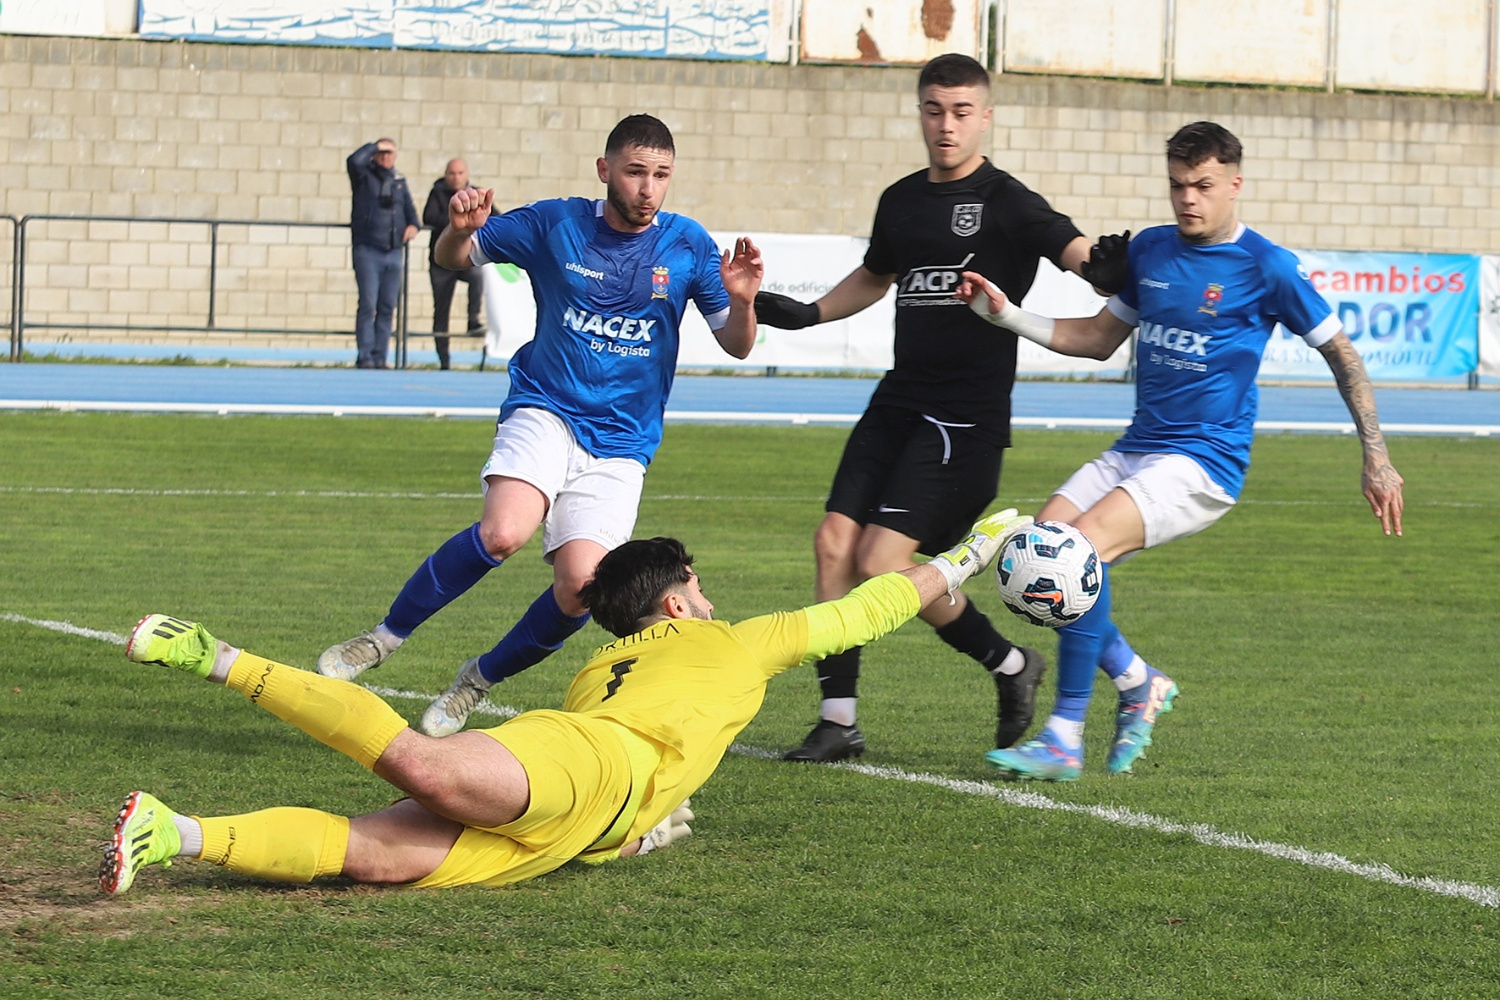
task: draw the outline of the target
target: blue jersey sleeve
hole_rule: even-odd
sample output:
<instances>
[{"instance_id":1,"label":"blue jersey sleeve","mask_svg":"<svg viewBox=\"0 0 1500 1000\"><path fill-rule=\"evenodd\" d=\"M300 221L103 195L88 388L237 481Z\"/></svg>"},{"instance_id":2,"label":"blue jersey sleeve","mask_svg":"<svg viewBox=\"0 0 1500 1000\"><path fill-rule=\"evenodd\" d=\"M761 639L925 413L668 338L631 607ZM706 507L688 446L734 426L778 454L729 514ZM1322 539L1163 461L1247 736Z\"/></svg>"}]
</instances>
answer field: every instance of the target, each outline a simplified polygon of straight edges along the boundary
<instances>
[{"instance_id":1,"label":"blue jersey sleeve","mask_svg":"<svg viewBox=\"0 0 1500 1000\"><path fill-rule=\"evenodd\" d=\"M479 250L489 262L512 262L526 270L545 244L545 235L550 225L554 202L535 202L496 216L491 216L474 236Z\"/></svg>"},{"instance_id":2,"label":"blue jersey sleeve","mask_svg":"<svg viewBox=\"0 0 1500 1000\"><path fill-rule=\"evenodd\" d=\"M693 222L692 230L686 234L694 251L695 265L691 295L692 299L712 330L717 331L726 324L730 304L729 297L723 284L720 268L720 251L708 233L697 224Z\"/></svg>"},{"instance_id":3,"label":"blue jersey sleeve","mask_svg":"<svg viewBox=\"0 0 1500 1000\"><path fill-rule=\"evenodd\" d=\"M1305 268L1292 252L1278 246L1265 261L1268 290L1267 313L1314 349L1326 342L1340 331L1341 326L1330 305L1314 287Z\"/></svg>"}]
</instances>

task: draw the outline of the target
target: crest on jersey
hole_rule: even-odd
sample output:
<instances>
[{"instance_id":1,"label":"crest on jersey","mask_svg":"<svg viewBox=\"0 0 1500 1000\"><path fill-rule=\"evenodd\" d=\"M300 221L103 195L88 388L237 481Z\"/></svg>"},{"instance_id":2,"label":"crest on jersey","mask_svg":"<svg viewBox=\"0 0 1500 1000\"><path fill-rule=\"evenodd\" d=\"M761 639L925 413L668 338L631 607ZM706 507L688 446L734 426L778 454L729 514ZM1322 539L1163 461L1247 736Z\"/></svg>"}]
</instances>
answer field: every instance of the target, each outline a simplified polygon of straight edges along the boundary
<instances>
[{"instance_id":1,"label":"crest on jersey","mask_svg":"<svg viewBox=\"0 0 1500 1000\"><path fill-rule=\"evenodd\" d=\"M1223 297L1223 284L1210 283L1205 290L1202 304L1198 307L1198 312L1216 316L1218 307Z\"/></svg>"},{"instance_id":2,"label":"crest on jersey","mask_svg":"<svg viewBox=\"0 0 1500 1000\"><path fill-rule=\"evenodd\" d=\"M951 226L952 232L961 237L966 237L974 235L979 232L981 226L983 203L954 205Z\"/></svg>"},{"instance_id":3,"label":"crest on jersey","mask_svg":"<svg viewBox=\"0 0 1500 1000\"><path fill-rule=\"evenodd\" d=\"M669 289L669 269L665 266L654 266L652 272L652 292L651 297L655 299L668 297Z\"/></svg>"}]
</instances>

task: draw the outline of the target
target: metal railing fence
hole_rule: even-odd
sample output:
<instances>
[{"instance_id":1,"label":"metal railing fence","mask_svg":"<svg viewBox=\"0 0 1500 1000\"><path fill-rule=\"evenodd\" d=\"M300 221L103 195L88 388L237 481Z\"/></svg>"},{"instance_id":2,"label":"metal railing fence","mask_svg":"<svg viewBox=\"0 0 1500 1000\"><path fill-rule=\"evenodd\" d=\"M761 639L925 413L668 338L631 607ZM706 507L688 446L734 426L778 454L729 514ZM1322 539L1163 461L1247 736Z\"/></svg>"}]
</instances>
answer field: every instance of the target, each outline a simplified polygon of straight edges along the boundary
<instances>
[{"instance_id":1,"label":"metal railing fence","mask_svg":"<svg viewBox=\"0 0 1500 1000\"><path fill-rule=\"evenodd\" d=\"M282 335L312 337L335 336L354 338L352 327L250 322L247 307L240 308L237 320L226 322L223 307L226 251L249 246L272 248L271 241L250 239L241 244L225 237L225 230L241 227L252 233L266 230L348 231L348 223L211 219L205 218L35 214L20 217L0 216L12 224L13 259L11 269L10 361L19 362L24 356L29 331L91 331L205 334ZM149 319L115 321L99 317L134 311L95 306L37 309L27 295L47 286L28 271L39 266L33 251L47 238L63 246L45 266L63 269L101 267L117 272L130 270L125 265L109 266L107 248L84 263L69 259L71 248L111 241L89 235L86 230L102 224L166 228L168 238L149 245L146 262L136 261L128 267L167 272L169 282L190 286L161 288L157 279L147 291L170 292L175 303L187 298L195 308L186 311L173 304L153 310L141 310ZM403 246L403 277L394 319L390 356L396 367L405 367L408 359L411 245ZM267 297L268 306L261 316L272 315L268 301L278 296L284 310L294 309L294 295L286 288L249 289L248 285L234 290ZM348 242L339 245L339 267L324 266L328 273L352 274ZM63 222L86 231L68 238L45 235L47 226ZM161 261L152 261L154 247L188 245L181 254L160 254ZM203 237L196 241L184 240L181 227L203 227ZM191 310L202 316L201 323L180 322L176 318ZM231 267L237 275L246 276L255 266L241 263ZM192 261L194 246L201 251L206 244L206 260ZM74 280L67 290L93 293ZM348 290L327 293L324 298L347 298ZM295 263L279 265L288 275L299 269ZM344 308L336 313L346 320L353 312ZM204 283L197 287L194 276L201 270ZM173 316L172 321L162 320L163 308ZM330 308L324 315L331 320L336 312Z\"/></svg>"}]
</instances>

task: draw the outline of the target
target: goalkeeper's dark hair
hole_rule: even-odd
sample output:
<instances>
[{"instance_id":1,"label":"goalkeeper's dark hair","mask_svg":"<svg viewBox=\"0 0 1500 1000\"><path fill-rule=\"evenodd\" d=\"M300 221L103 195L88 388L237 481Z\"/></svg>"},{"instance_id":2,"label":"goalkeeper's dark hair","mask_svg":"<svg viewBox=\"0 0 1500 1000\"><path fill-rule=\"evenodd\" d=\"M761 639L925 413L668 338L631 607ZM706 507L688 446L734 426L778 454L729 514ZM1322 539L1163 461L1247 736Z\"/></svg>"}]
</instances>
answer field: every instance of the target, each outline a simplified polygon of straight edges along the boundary
<instances>
[{"instance_id":1,"label":"goalkeeper's dark hair","mask_svg":"<svg viewBox=\"0 0 1500 1000\"><path fill-rule=\"evenodd\" d=\"M631 540L607 553L600 561L591 580L580 589L579 598L600 625L616 637L624 637L641 630L646 622L661 613L659 603L664 594L685 584L691 579L692 556L676 538L656 537L648 540Z\"/></svg>"},{"instance_id":2,"label":"goalkeeper's dark hair","mask_svg":"<svg viewBox=\"0 0 1500 1000\"><path fill-rule=\"evenodd\" d=\"M605 149L605 156L615 156L631 146L667 152L675 156L675 146L671 131L660 119L647 114L635 114L622 119L613 129L607 138Z\"/></svg>"},{"instance_id":3,"label":"goalkeeper's dark hair","mask_svg":"<svg viewBox=\"0 0 1500 1000\"><path fill-rule=\"evenodd\" d=\"M950 87L976 86L989 90L991 84L989 72L972 57L957 53L947 53L934 58L925 64L919 75L917 86L918 92L929 86Z\"/></svg>"},{"instance_id":4,"label":"goalkeeper's dark hair","mask_svg":"<svg viewBox=\"0 0 1500 1000\"><path fill-rule=\"evenodd\" d=\"M1218 159L1220 163L1231 166L1240 165L1242 157L1242 146L1239 140L1225 128L1213 122L1199 121L1183 126L1166 142L1167 159L1182 161L1190 167L1196 167L1210 159Z\"/></svg>"}]
</instances>

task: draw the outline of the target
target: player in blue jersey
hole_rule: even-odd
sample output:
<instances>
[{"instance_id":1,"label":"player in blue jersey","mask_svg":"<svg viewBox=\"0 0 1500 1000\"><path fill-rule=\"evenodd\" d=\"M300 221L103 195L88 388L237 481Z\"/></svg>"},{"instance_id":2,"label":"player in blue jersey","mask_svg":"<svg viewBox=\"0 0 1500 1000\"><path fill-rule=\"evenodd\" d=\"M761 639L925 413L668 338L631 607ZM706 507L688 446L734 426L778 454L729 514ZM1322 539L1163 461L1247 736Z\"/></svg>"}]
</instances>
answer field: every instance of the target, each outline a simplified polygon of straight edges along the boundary
<instances>
[{"instance_id":1,"label":"player in blue jersey","mask_svg":"<svg viewBox=\"0 0 1500 1000\"><path fill-rule=\"evenodd\" d=\"M958 294L987 320L1062 354L1105 359L1138 327L1137 404L1133 422L1113 447L1065 482L1040 510L1037 518L1072 522L1094 542L1104 565L1098 602L1088 614L1059 630L1058 700L1039 737L1015 748L991 751L987 758L1002 770L1027 779L1075 780L1081 772L1083 722L1096 666L1112 678L1119 693L1115 738L1106 763L1109 773L1127 773L1147 747L1158 715L1170 710L1179 688L1167 675L1138 657L1111 620L1109 566L1135 552L1204 530L1236 504L1248 467L1257 401L1256 379L1262 352L1278 322L1323 354L1352 417L1363 449L1362 489L1385 534L1402 534L1402 478L1392 466L1378 420L1371 384L1359 355L1294 255L1239 223L1234 206L1241 187L1241 143L1215 122L1195 122L1180 129L1167 143L1168 177L1177 225L1146 229L1129 245L1129 280L1093 318L1054 320L1022 311L982 276L969 271Z\"/></svg>"},{"instance_id":2,"label":"player in blue jersey","mask_svg":"<svg viewBox=\"0 0 1500 1000\"><path fill-rule=\"evenodd\" d=\"M449 224L435 244L434 261L453 270L507 260L528 271L537 303L536 333L509 362L510 391L502 406L493 450L480 473L485 496L482 518L442 544L405 584L378 627L327 649L317 661L321 674L348 680L381 663L421 624L517 551L541 526L544 557L554 566L554 580L493 649L464 663L455 682L430 705L421 721L422 731L439 737L458 731L491 685L532 665L556 650L589 619L577 595L602 556L631 537L646 468L660 443L664 408L675 372L681 321L689 299L696 304L724 351L737 358L748 356L756 333L753 303L763 272L759 250L746 238L722 255L702 226L686 217L660 211L676 164L674 141L666 125L650 115L633 115L617 123L596 166L607 197L541 201L492 217L493 189L458 191L449 203Z\"/></svg>"}]
</instances>

